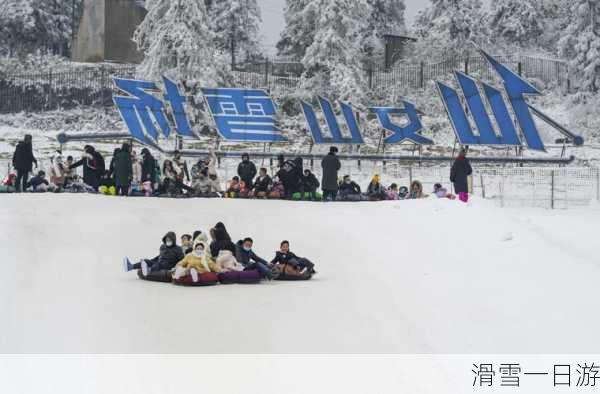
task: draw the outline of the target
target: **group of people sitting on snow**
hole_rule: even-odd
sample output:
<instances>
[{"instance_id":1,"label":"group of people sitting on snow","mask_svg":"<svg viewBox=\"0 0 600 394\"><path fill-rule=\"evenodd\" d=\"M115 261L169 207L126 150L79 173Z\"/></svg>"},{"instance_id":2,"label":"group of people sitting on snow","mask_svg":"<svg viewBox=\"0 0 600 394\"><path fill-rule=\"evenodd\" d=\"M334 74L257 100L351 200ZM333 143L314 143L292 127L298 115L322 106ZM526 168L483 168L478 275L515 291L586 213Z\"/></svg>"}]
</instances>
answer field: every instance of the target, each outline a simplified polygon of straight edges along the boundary
<instances>
[{"instance_id":1,"label":"group of people sitting on snow","mask_svg":"<svg viewBox=\"0 0 600 394\"><path fill-rule=\"evenodd\" d=\"M44 171L40 171L33 178L27 179L34 162L37 168L37 161L32 153L31 136L27 136L17 146L12 163L18 174L10 174L3 182L4 191L63 192L99 192L103 194L129 196L257 198L340 201L371 201L426 198L421 182L413 181L409 188L393 184L386 188L382 184L379 176L375 175L364 192L347 174L339 181L338 174L341 167L336 147L332 147L329 154L322 160L323 175L321 184L311 170L303 168L303 161L301 157L285 160L281 154L278 158L278 170L272 178L268 173L267 167L258 169L247 154L242 155L242 159L237 168L237 174L223 186L216 169L217 156L210 150L208 156L199 160L190 168L177 150L172 159L165 159L161 167L148 149L143 148L139 157L128 143L113 151L113 156L107 169L102 155L93 146L85 145L84 156L76 163L70 155L65 162L59 153L52 158L49 179ZM467 178L473 171L462 150L452 167L450 178L461 201L467 201ZM439 183L433 191L436 195L453 198ZM79 177L74 170L83 166L83 178ZM317 192L321 186L323 194Z\"/></svg>"},{"instance_id":2,"label":"group of people sitting on snow","mask_svg":"<svg viewBox=\"0 0 600 394\"><path fill-rule=\"evenodd\" d=\"M279 251L275 252L275 257L269 262L256 254L253 250L254 242L252 238L247 237L234 244L224 224L219 222L210 231L210 244L207 234L201 231L197 231L192 235L186 234L181 237L181 245L177 245L177 238L175 232L168 232L162 239L162 243L159 249L159 255L151 259L143 259L136 263L132 263L126 256L123 263L125 272L139 270L144 277L157 272L169 273L175 280L187 276L191 276L193 282L198 282L198 275L209 272L218 273L233 271L247 271L254 270L259 272L262 278L270 280L277 278L283 266L290 267L298 274L309 278L316 273L313 263L307 259L299 257L290 251L290 243L285 240L281 242Z\"/></svg>"}]
</instances>

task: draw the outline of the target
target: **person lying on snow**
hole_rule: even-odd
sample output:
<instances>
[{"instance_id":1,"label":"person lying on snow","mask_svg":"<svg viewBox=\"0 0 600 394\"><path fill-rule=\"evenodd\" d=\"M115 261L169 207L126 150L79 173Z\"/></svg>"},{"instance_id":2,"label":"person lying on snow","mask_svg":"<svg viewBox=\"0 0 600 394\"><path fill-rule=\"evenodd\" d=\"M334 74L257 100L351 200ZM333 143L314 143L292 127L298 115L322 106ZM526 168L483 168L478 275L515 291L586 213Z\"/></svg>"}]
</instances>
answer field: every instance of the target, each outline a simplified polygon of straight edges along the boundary
<instances>
[{"instance_id":1,"label":"person lying on snow","mask_svg":"<svg viewBox=\"0 0 600 394\"><path fill-rule=\"evenodd\" d=\"M399 197L398 186L396 183L392 183L389 188L387 188L385 192L387 201L388 200L399 200Z\"/></svg>"},{"instance_id":2,"label":"person lying on snow","mask_svg":"<svg viewBox=\"0 0 600 394\"><path fill-rule=\"evenodd\" d=\"M75 174L71 178L67 178L66 183L64 189L66 192L75 193L96 193L96 189L91 186L87 185L79 175Z\"/></svg>"},{"instance_id":3,"label":"person lying on snow","mask_svg":"<svg viewBox=\"0 0 600 394\"><path fill-rule=\"evenodd\" d=\"M221 189L219 184L216 179L216 175L208 176L208 169L204 168L200 173L195 181L194 180L193 187L195 196L202 197L220 197Z\"/></svg>"},{"instance_id":4,"label":"person lying on snow","mask_svg":"<svg viewBox=\"0 0 600 394\"><path fill-rule=\"evenodd\" d=\"M266 198L268 194L272 187L273 183L271 177L267 173L267 169L263 167L259 171L259 175L256 179L251 193L252 197L259 198Z\"/></svg>"},{"instance_id":5,"label":"person lying on snow","mask_svg":"<svg viewBox=\"0 0 600 394\"><path fill-rule=\"evenodd\" d=\"M184 258L183 250L176 243L177 238L175 232L168 232L162 239L162 243L160 247L158 256L149 260L142 260L138 263L132 264L126 256L124 262L124 268L126 272L133 270L141 269L144 276L147 276L150 272L167 271L171 271L175 266L179 262Z\"/></svg>"},{"instance_id":6,"label":"person lying on snow","mask_svg":"<svg viewBox=\"0 0 600 394\"><path fill-rule=\"evenodd\" d=\"M302 179L303 187L305 194L308 194L308 198L312 201L316 201L317 197L316 193L318 188L320 187L320 183L316 177L309 169L305 169L304 174Z\"/></svg>"},{"instance_id":7,"label":"person lying on snow","mask_svg":"<svg viewBox=\"0 0 600 394\"><path fill-rule=\"evenodd\" d=\"M386 198L385 188L383 186L380 181L380 176L377 174L375 174L372 179L368 186L366 195L370 201L376 201L385 200Z\"/></svg>"},{"instance_id":8,"label":"person lying on snow","mask_svg":"<svg viewBox=\"0 0 600 394\"><path fill-rule=\"evenodd\" d=\"M314 269L314 264L306 258L300 258L290 251L289 246L289 241L285 240L281 242L279 251L277 251L275 256L270 263L273 265L288 265L293 267L303 274L305 273L314 274L317 272Z\"/></svg>"},{"instance_id":9,"label":"person lying on snow","mask_svg":"<svg viewBox=\"0 0 600 394\"><path fill-rule=\"evenodd\" d=\"M173 278L178 279L190 275L192 278L193 282L198 282L198 276L199 274L211 272L218 273L222 272L222 271L209 255L206 244L200 240L196 240L194 243L193 252L189 253L180 261L176 264Z\"/></svg>"},{"instance_id":10,"label":"person lying on snow","mask_svg":"<svg viewBox=\"0 0 600 394\"><path fill-rule=\"evenodd\" d=\"M32 178L27 182L26 186L27 190L38 193L43 192L53 191L55 188L51 187L49 182L45 176L45 172L40 170L37 175Z\"/></svg>"},{"instance_id":11,"label":"person lying on snow","mask_svg":"<svg viewBox=\"0 0 600 394\"><path fill-rule=\"evenodd\" d=\"M358 184L351 180L350 175L345 175L342 182L339 186L338 196L338 200L345 201L361 201L361 189Z\"/></svg>"},{"instance_id":12,"label":"person lying on snow","mask_svg":"<svg viewBox=\"0 0 600 394\"><path fill-rule=\"evenodd\" d=\"M253 246L253 239L248 237L243 240L238 241L237 246L236 258L238 262L242 264L246 270L258 270L264 278L271 280L277 278L278 272L273 266L253 252L252 248Z\"/></svg>"},{"instance_id":13,"label":"person lying on snow","mask_svg":"<svg viewBox=\"0 0 600 394\"><path fill-rule=\"evenodd\" d=\"M446 188L443 188L441 184L437 183L434 186L434 194L439 198L445 198L453 200L457 197L450 193L448 193Z\"/></svg>"},{"instance_id":14,"label":"person lying on snow","mask_svg":"<svg viewBox=\"0 0 600 394\"><path fill-rule=\"evenodd\" d=\"M216 263L222 271L243 271L244 267L236 260L236 247L233 243L223 223L219 222L210 231L212 241L210 244L210 251L212 258L216 260Z\"/></svg>"}]
</instances>

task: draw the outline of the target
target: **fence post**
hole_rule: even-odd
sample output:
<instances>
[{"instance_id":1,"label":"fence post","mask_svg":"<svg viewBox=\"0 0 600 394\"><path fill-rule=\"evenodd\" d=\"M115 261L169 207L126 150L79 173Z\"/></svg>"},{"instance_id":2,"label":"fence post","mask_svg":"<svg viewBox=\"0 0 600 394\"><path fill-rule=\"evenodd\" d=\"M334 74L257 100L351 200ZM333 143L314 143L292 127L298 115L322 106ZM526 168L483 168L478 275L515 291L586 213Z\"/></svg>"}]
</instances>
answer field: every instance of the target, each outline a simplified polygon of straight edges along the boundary
<instances>
[{"instance_id":1,"label":"fence post","mask_svg":"<svg viewBox=\"0 0 600 394\"><path fill-rule=\"evenodd\" d=\"M597 201L600 201L600 168L596 168L596 193Z\"/></svg>"},{"instance_id":2,"label":"fence post","mask_svg":"<svg viewBox=\"0 0 600 394\"><path fill-rule=\"evenodd\" d=\"M485 187L483 179L483 174L480 173L480 180L482 192L482 198L485 199Z\"/></svg>"},{"instance_id":3,"label":"fence post","mask_svg":"<svg viewBox=\"0 0 600 394\"><path fill-rule=\"evenodd\" d=\"M412 177L413 179L412 170L412 165L409 165L409 188L410 190L410 185L412 185L412 180L413 182Z\"/></svg>"},{"instance_id":4,"label":"fence post","mask_svg":"<svg viewBox=\"0 0 600 394\"><path fill-rule=\"evenodd\" d=\"M374 89L373 88L373 69L372 64L369 64L369 67L367 71L368 75L368 85L370 90Z\"/></svg>"},{"instance_id":5,"label":"fence post","mask_svg":"<svg viewBox=\"0 0 600 394\"><path fill-rule=\"evenodd\" d=\"M522 76L522 63L520 60L518 63L518 75L521 76Z\"/></svg>"},{"instance_id":6,"label":"fence post","mask_svg":"<svg viewBox=\"0 0 600 394\"><path fill-rule=\"evenodd\" d=\"M420 81L420 85L419 85L422 90L424 87L424 63L422 60L420 63L419 77Z\"/></svg>"},{"instance_id":7,"label":"fence post","mask_svg":"<svg viewBox=\"0 0 600 394\"><path fill-rule=\"evenodd\" d=\"M265 60L265 86L268 90L269 87L269 59Z\"/></svg>"},{"instance_id":8,"label":"fence post","mask_svg":"<svg viewBox=\"0 0 600 394\"><path fill-rule=\"evenodd\" d=\"M551 170L551 209L554 209L554 205L555 197L554 199L555 183L555 170Z\"/></svg>"},{"instance_id":9,"label":"fence post","mask_svg":"<svg viewBox=\"0 0 600 394\"><path fill-rule=\"evenodd\" d=\"M51 72L48 75L48 79L49 83L48 88L48 110L53 110L53 107L52 107L54 99L53 101L53 76Z\"/></svg>"},{"instance_id":10,"label":"fence post","mask_svg":"<svg viewBox=\"0 0 600 394\"><path fill-rule=\"evenodd\" d=\"M464 64L464 71L466 75L469 75L469 58L467 57Z\"/></svg>"}]
</instances>

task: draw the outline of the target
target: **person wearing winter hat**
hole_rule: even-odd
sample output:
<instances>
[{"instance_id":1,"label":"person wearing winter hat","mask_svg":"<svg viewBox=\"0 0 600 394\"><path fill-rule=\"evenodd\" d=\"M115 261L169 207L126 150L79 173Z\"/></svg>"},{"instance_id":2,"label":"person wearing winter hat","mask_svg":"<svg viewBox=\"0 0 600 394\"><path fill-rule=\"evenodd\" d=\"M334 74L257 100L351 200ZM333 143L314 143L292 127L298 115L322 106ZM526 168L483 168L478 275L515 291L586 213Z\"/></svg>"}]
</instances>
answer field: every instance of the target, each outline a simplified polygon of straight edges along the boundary
<instances>
[{"instance_id":1,"label":"person wearing winter hat","mask_svg":"<svg viewBox=\"0 0 600 394\"><path fill-rule=\"evenodd\" d=\"M220 273L222 270L217 266L208 253L206 243L200 240L195 240L194 243L193 252L186 255L181 261L177 263L173 277L175 279L179 279L190 274L193 281L197 283L199 274L211 272Z\"/></svg>"},{"instance_id":2,"label":"person wearing winter hat","mask_svg":"<svg viewBox=\"0 0 600 394\"><path fill-rule=\"evenodd\" d=\"M252 189L253 185L254 178L257 174L257 170L256 166L250 159L248 154L244 153L242 156L242 162L238 166L237 172L239 177L240 177L241 181L245 182L246 186L250 189Z\"/></svg>"},{"instance_id":3,"label":"person wearing winter hat","mask_svg":"<svg viewBox=\"0 0 600 394\"><path fill-rule=\"evenodd\" d=\"M460 151L451 168L450 179L454 186L454 192L458 194L460 201L467 203L469 198L469 189L468 184L469 176L472 175L472 168L469 161L466 156L466 151L463 147Z\"/></svg>"},{"instance_id":4,"label":"person wearing winter hat","mask_svg":"<svg viewBox=\"0 0 600 394\"><path fill-rule=\"evenodd\" d=\"M186 255L192 252L193 250L193 240L192 235L188 234L185 234L181 236L181 245L182 249Z\"/></svg>"},{"instance_id":5,"label":"person wearing winter hat","mask_svg":"<svg viewBox=\"0 0 600 394\"><path fill-rule=\"evenodd\" d=\"M166 271L170 271L174 268L176 264L184 258L183 250L176 243L177 238L175 232L168 232L162 239L162 243L159 249L159 255L152 259L146 259L134 264L126 257L124 259L123 264L125 272L133 270L141 269L144 276L147 276L150 272Z\"/></svg>"},{"instance_id":6,"label":"person wearing winter hat","mask_svg":"<svg viewBox=\"0 0 600 394\"><path fill-rule=\"evenodd\" d=\"M323 192L323 201L335 201L338 193L338 173L341 168L341 162L337 156L338 148L334 146L332 146L328 155L323 158L321 163L322 171L322 180L321 185Z\"/></svg>"}]
</instances>

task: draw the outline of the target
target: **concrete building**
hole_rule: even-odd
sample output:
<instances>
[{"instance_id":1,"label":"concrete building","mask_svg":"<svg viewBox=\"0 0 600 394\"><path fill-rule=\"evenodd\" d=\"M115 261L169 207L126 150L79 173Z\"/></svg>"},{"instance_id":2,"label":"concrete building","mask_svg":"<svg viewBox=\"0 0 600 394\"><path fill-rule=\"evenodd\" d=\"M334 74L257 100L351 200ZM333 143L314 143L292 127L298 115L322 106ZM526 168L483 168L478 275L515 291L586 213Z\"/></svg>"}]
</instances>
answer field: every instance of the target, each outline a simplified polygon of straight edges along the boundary
<instances>
[{"instance_id":1,"label":"concrete building","mask_svg":"<svg viewBox=\"0 0 600 394\"><path fill-rule=\"evenodd\" d=\"M140 1L132 0L84 0L84 7L78 33L73 44L73 60L81 62L100 62L109 61L123 63L139 63L143 58L143 54L138 51L136 45L132 40L135 30L144 18L147 12Z\"/></svg>"}]
</instances>

